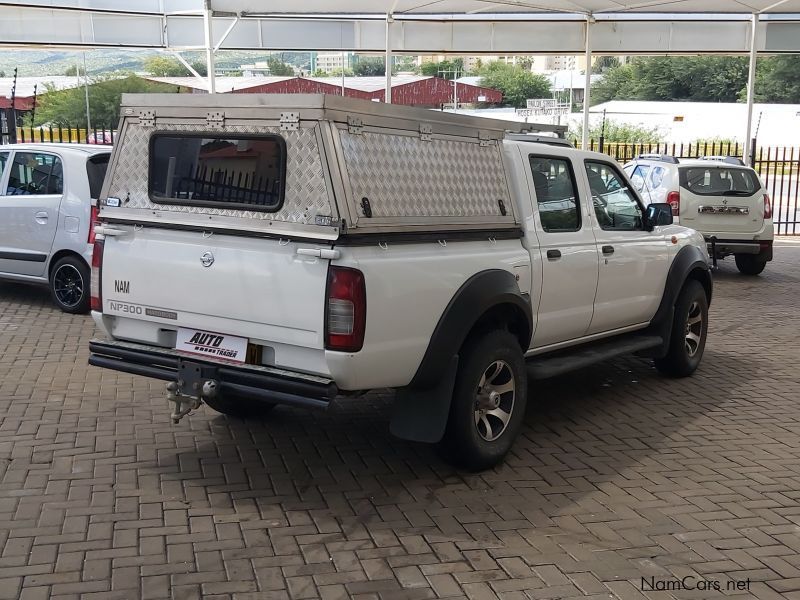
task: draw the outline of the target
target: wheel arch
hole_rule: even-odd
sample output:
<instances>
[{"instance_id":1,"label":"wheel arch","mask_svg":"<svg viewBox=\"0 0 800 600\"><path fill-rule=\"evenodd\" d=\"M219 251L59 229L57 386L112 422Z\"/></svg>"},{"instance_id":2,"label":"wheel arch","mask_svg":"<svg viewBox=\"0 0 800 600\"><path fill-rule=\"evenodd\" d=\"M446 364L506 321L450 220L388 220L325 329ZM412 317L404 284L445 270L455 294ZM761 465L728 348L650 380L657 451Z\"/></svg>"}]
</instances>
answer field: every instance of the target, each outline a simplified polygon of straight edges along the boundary
<instances>
[{"instance_id":1,"label":"wheel arch","mask_svg":"<svg viewBox=\"0 0 800 600\"><path fill-rule=\"evenodd\" d=\"M459 352L466 341L492 329L501 328L509 330L519 342L523 353L527 350L533 333L533 318L529 298L521 292L514 274L500 269L491 269L474 274L455 293L438 321L421 362L410 384L397 392L390 429L394 435L403 439L432 443L437 442L442 438L447 422L459 361Z\"/></svg>"},{"instance_id":2,"label":"wheel arch","mask_svg":"<svg viewBox=\"0 0 800 600\"><path fill-rule=\"evenodd\" d=\"M54 266L63 258L68 257L73 257L79 259L89 270L90 266L81 254L71 249L60 249L50 257L47 270L48 280L51 277Z\"/></svg>"}]
</instances>

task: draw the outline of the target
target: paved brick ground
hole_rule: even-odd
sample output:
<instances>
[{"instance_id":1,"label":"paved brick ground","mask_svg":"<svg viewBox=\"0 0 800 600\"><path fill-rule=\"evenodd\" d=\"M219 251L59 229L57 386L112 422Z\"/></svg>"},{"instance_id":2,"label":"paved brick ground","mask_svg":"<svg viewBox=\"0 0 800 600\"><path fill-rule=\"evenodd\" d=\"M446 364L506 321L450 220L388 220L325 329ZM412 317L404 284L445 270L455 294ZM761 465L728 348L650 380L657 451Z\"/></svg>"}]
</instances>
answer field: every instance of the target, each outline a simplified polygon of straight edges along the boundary
<instances>
[{"instance_id":1,"label":"paved brick ground","mask_svg":"<svg viewBox=\"0 0 800 600\"><path fill-rule=\"evenodd\" d=\"M337 406L326 415L279 408L267 422L241 423L204 409L175 427L169 421L161 383L87 367L87 342L94 333L90 319L57 313L41 289L0 284L0 598L136 598L399 599L454 598L514 600L544 598L712 598L726 593L712 590L642 592L642 578L662 586L688 575L687 583L749 581L749 590L728 593L743 598L800 598L800 243L777 249L777 259L760 279L742 278L729 263L718 272L711 333L703 366L692 380L670 381L659 376L644 359L623 359L536 387L523 434L504 467L478 475L457 472L441 462L428 447L399 442L388 435L388 395L376 394Z\"/></svg>"}]
</instances>

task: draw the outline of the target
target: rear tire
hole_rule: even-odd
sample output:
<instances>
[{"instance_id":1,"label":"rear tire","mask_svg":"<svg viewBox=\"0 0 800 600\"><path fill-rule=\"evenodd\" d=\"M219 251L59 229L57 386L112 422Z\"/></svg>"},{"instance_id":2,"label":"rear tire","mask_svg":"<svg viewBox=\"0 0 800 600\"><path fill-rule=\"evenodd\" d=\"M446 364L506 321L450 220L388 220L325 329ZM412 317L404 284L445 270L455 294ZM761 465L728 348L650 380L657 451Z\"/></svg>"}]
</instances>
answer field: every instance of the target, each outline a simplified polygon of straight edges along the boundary
<instances>
[{"instance_id":1,"label":"rear tire","mask_svg":"<svg viewBox=\"0 0 800 600\"><path fill-rule=\"evenodd\" d=\"M457 377L445 434L438 447L448 461L464 468L475 471L487 469L501 462L510 449L523 423L527 401L527 375L524 357L517 338L506 330L496 330L468 340L461 350Z\"/></svg>"},{"instance_id":2,"label":"rear tire","mask_svg":"<svg viewBox=\"0 0 800 600\"><path fill-rule=\"evenodd\" d=\"M655 366L663 374L673 377L686 377L692 374L700 364L704 350L708 327L708 302L705 290L700 283L694 280L689 280L685 284L678 297L675 307L669 349L665 357L655 360Z\"/></svg>"},{"instance_id":3,"label":"rear tire","mask_svg":"<svg viewBox=\"0 0 800 600\"><path fill-rule=\"evenodd\" d=\"M755 276L760 274L765 268L767 261L760 257L762 255L742 254L736 254L735 259L736 265L741 274L751 276Z\"/></svg>"},{"instance_id":4,"label":"rear tire","mask_svg":"<svg viewBox=\"0 0 800 600\"><path fill-rule=\"evenodd\" d=\"M53 301L60 310L72 314L83 314L88 312L90 304L90 269L83 260L75 256L65 256L58 260L51 269L49 281L49 287Z\"/></svg>"},{"instance_id":5,"label":"rear tire","mask_svg":"<svg viewBox=\"0 0 800 600\"><path fill-rule=\"evenodd\" d=\"M278 405L275 403L257 400L229 393L224 395L220 394L212 398L204 398L203 402L216 411L229 416L242 419L264 417Z\"/></svg>"}]
</instances>

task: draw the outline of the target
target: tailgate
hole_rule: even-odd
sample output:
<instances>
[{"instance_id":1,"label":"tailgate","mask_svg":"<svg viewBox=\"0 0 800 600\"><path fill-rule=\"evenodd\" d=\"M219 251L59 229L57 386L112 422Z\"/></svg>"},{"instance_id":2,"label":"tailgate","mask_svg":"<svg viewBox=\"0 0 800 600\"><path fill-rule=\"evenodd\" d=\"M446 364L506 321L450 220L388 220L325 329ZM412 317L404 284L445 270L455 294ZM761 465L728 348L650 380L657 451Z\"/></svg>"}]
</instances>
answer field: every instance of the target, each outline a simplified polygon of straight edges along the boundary
<instances>
[{"instance_id":1,"label":"tailgate","mask_svg":"<svg viewBox=\"0 0 800 600\"><path fill-rule=\"evenodd\" d=\"M703 232L717 232L747 234L755 234L762 230L764 223L764 214L763 189L757 175L752 169L714 164L688 166L679 170L681 190L681 223Z\"/></svg>"},{"instance_id":2,"label":"tailgate","mask_svg":"<svg viewBox=\"0 0 800 600\"><path fill-rule=\"evenodd\" d=\"M323 352L324 305L328 260L297 254L298 247L327 247L314 244L203 232L151 227L137 228L115 224L108 227L120 231L121 235L106 235L101 276L104 316L113 315L111 332L116 338L174 347L179 328L237 336L268 348L262 364L283 364L310 371L318 370L311 364L298 364L297 348Z\"/></svg>"}]
</instances>

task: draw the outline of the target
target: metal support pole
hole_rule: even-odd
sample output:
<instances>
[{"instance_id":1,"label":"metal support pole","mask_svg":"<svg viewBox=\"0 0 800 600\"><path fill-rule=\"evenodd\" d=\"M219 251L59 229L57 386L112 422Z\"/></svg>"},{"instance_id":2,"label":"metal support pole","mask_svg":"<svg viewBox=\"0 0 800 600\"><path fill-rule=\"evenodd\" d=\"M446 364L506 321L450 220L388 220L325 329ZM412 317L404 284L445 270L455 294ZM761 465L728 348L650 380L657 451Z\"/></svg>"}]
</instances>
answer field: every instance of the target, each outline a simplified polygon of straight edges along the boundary
<instances>
[{"instance_id":1,"label":"metal support pole","mask_svg":"<svg viewBox=\"0 0 800 600\"><path fill-rule=\"evenodd\" d=\"M392 103L392 91L391 87L392 75L391 71L392 61L392 54L390 32L391 34L391 25L393 21L392 13L388 13L386 17L385 42L385 76L386 80L385 89L385 103Z\"/></svg>"},{"instance_id":2,"label":"metal support pole","mask_svg":"<svg viewBox=\"0 0 800 600\"><path fill-rule=\"evenodd\" d=\"M88 79L88 75L86 65L86 59L85 52L83 52L83 63L84 79L85 101L87 124L87 137L91 128L91 120L90 113L89 96Z\"/></svg>"},{"instance_id":3,"label":"metal support pole","mask_svg":"<svg viewBox=\"0 0 800 600\"><path fill-rule=\"evenodd\" d=\"M346 52L341 53L342 58L342 62L341 85L341 94L343 98L345 95L345 81L346 57Z\"/></svg>"},{"instance_id":4,"label":"metal support pole","mask_svg":"<svg viewBox=\"0 0 800 600\"><path fill-rule=\"evenodd\" d=\"M212 94L216 92L215 73L215 64L214 47L212 25L213 15L210 0L205 0L205 10L203 11L205 38L205 45L208 83L208 92Z\"/></svg>"},{"instance_id":5,"label":"metal support pole","mask_svg":"<svg viewBox=\"0 0 800 600\"><path fill-rule=\"evenodd\" d=\"M747 108L745 144L751 144L753 114L754 96L757 56L757 35L759 20L759 16L757 13L752 15L752 23L749 68L747 90ZM754 159L752 155L748 161L751 167Z\"/></svg>"},{"instance_id":6,"label":"metal support pole","mask_svg":"<svg viewBox=\"0 0 800 600\"><path fill-rule=\"evenodd\" d=\"M589 116L590 98L591 76L591 59L592 55L591 44L591 25L594 21L594 17L588 15L586 21L585 44L585 56L586 60L585 77L584 97L583 118L582 141L582 149L587 151L589 138Z\"/></svg>"}]
</instances>

